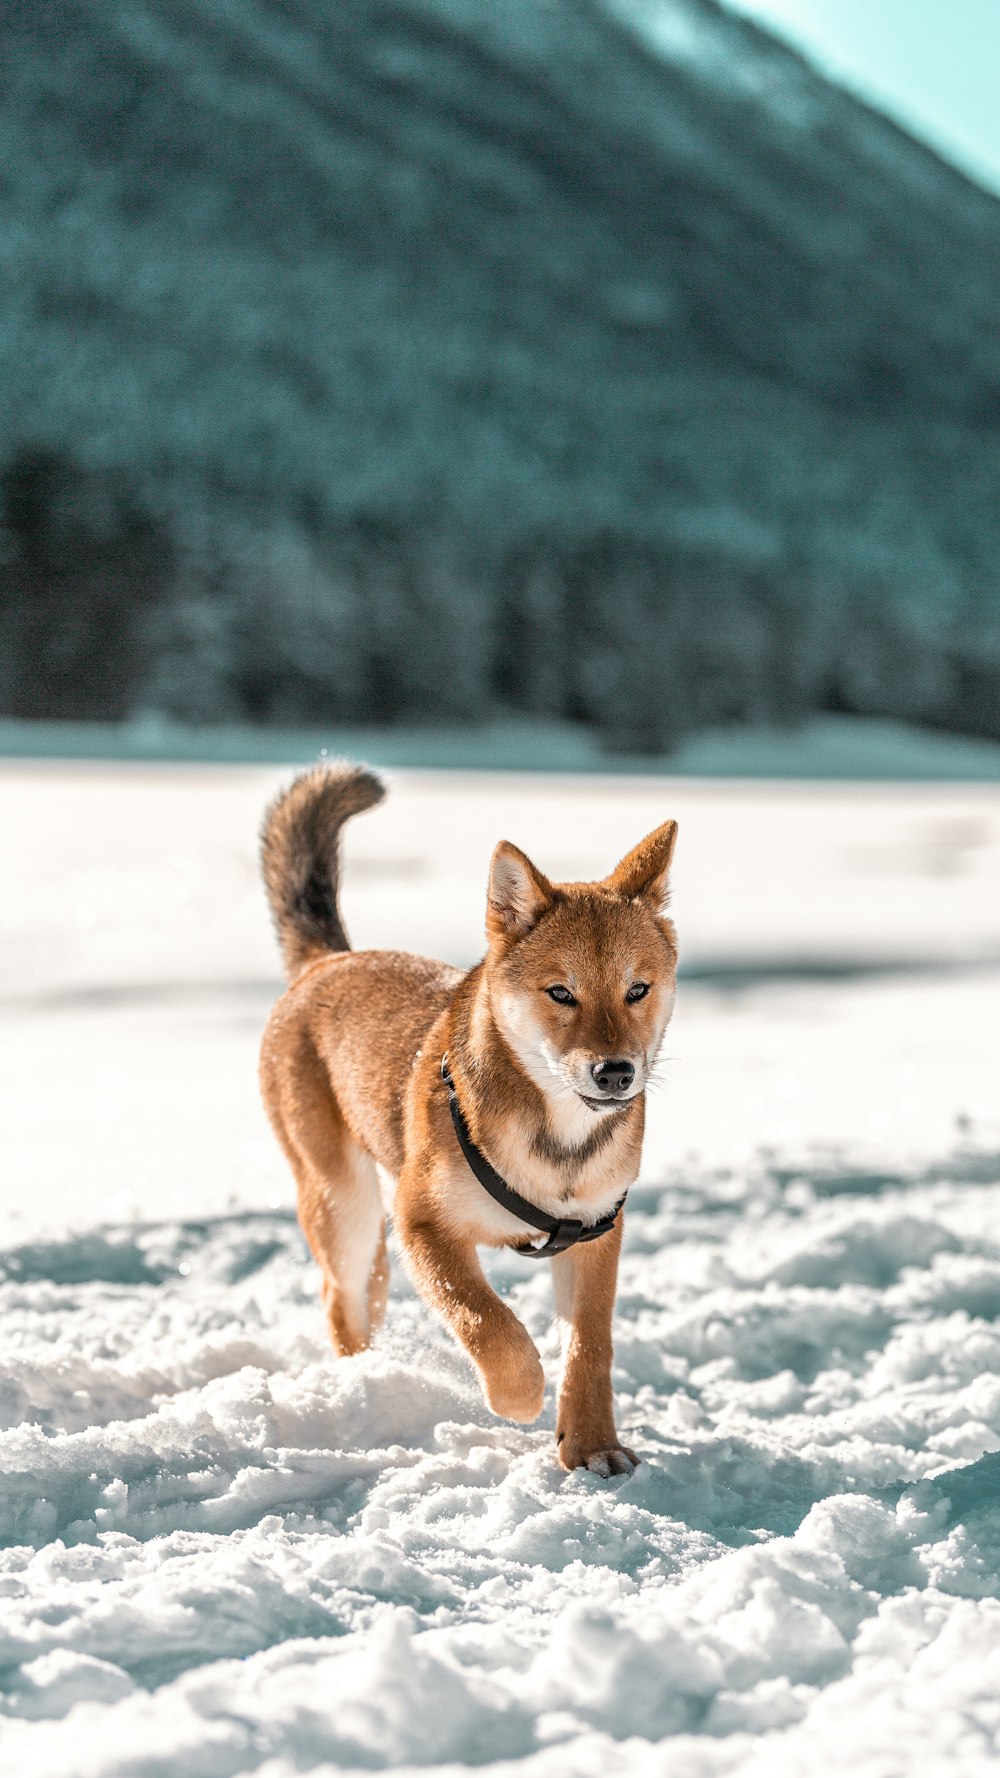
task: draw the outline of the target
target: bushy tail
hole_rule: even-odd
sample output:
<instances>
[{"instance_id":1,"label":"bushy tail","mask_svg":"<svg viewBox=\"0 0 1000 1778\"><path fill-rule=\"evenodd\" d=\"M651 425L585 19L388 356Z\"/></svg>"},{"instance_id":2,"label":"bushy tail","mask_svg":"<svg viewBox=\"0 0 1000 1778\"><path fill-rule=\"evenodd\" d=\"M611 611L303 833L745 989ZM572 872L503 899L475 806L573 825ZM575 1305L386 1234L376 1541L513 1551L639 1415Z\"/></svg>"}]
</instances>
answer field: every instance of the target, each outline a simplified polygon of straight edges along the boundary
<instances>
[{"instance_id":1,"label":"bushy tail","mask_svg":"<svg viewBox=\"0 0 1000 1778\"><path fill-rule=\"evenodd\" d=\"M351 948L339 912L339 833L346 819L377 804L385 794L384 784L368 767L344 762L319 765L299 776L266 810L261 837L262 874L289 979L293 980L310 961L328 951L342 951Z\"/></svg>"}]
</instances>

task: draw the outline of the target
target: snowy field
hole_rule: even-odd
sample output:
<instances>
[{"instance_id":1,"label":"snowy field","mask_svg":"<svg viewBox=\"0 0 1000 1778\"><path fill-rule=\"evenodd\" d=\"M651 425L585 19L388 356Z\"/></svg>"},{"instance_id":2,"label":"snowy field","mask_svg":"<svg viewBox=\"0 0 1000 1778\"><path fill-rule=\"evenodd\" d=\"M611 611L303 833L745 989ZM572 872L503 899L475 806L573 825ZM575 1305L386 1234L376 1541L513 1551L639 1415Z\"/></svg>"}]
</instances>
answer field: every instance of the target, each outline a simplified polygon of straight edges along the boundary
<instances>
[{"instance_id":1,"label":"snowy field","mask_svg":"<svg viewBox=\"0 0 1000 1778\"><path fill-rule=\"evenodd\" d=\"M355 943L403 943L468 963L478 952L487 858L496 837L515 839L553 876L597 875L666 815L681 820L674 907L686 970L639 1183L630 1201L615 1335L619 1428L643 1459L635 1476L607 1482L554 1467L551 1393L537 1429L493 1420L464 1361L397 1271L386 1332L373 1353L334 1365L285 1172L255 1097L256 1042L279 980L253 856L260 808L283 776L272 768L8 763L0 768L3 1189L0 1205L0 1769L11 1778L285 1778L301 1773L485 1771L493 1778L653 1778L963 1778L997 1771L1000 1738L1000 788L986 784L903 786L397 773L389 803L350 829L345 906ZM506 1256L490 1266L556 1369L547 1277Z\"/></svg>"}]
</instances>

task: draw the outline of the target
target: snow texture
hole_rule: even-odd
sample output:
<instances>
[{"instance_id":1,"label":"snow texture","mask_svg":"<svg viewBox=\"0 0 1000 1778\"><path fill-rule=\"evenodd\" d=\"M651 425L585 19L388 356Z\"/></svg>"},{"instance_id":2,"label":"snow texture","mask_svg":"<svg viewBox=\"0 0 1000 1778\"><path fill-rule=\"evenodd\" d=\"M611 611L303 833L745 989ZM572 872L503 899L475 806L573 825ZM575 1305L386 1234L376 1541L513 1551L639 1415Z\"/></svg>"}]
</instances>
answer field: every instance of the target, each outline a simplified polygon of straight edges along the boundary
<instances>
[{"instance_id":1,"label":"snow texture","mask_svg":"<svg viewBox=\"0 0 1000 1778\"><path fill-rule=\"evenodd\" d=\"M18 997L14 950L5 960L8 1021L2 1056L13 1109L0 1258L0 1767L14 1778L265 1778L380 1770L442 1774L473 1765L498 1778L596 1778L609 1772L677 1778L893 1778L993 1773L1000 1750L1000 1136L996 1115L996 965L927 957L922 973L762 978L708 972L712 909L703 930L705 980L682 993L663 1089L655 1096L645 1172L629 1204L616 1327L616 1385L621 1431L643 1460L629 1479L562 1474L553 1461L551 1388L538 1427L514 1428L487 1412L467 1364L397 1270L387 1328L371 1354L334 1363L284 1174L252 1099L254 1052L267 984L155 992L158 889L128 797L138 793L165 849L199 833L223 883L229 841L212 798L258 800L266 773L189 775L174 810L177 777L142 769L73 780L93 851L63 858L71 889L100 920L64 940L65 989ZM980 865L937 871L942 899L967 894L966 942L992 943L985 890L1000 828L996 793L980 792ZM490 1269L557 1372L549 1286L542 1268L498 1255ZM176 869L180 961L196 974L193 908L212 932L211 893ZM38 853L66 843L55 774L34 777ZM595 816L580 847L615 854L617 803L641 793L592 789ZM860 799L840 875L797 866L830 913L857 862ZM439 883L468 833L426 824L427 880ZM13 886L11 919L44 938L47 900ZM940 823L940 809L883 802L881 830ZM486 825L507 831L511 789L477 783ZM107 1001L81 984L101 946L120 974ZM558 857L566 792L558 786L535 811ZM781 894L774 856L754 860L748 900ZM100 804L133 846L113 863L100 844ZM719 787L703 792L706 827L737 813ZM14 852L18 842L17 773L2 783ZM29 1089L49 1058L48 1128ZM22 1191L34 1145L54 1173ZM694 865L684 890L697 943L699 887ZM415 780L393 794L410 805L430 793ZM100 1214L104 1162L120 1172ZM643 789L651 804L679 798L663 784ZM397 932L411 917L397 883ZM907 919L887 905L886 933Z\"/></svg>"}]
</instances>

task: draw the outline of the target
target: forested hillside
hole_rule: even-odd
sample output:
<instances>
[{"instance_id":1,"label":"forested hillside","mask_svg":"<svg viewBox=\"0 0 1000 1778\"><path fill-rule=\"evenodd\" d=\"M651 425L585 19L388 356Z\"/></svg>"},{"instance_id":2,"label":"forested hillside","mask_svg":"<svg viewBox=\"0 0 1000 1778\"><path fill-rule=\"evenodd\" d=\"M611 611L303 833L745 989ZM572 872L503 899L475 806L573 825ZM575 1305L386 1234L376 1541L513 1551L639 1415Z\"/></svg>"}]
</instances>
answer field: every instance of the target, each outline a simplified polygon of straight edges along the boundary
<instances>
[{"instance_id":1,"label":"forested hillside","mask_svg":"<svg viewBox=\"0 0 1000 1778\"><path fill-rule=\"evenodd\" d=\"M1000 735L1000 205L892 126L709 0L11 0L0 6L0 264L6 296L0 343L0 710L20 715L117 717L149 709L196 721L340 722L468 718L523 710L591 721L615 744L656 747L708 723L850 709Z\"/></svg>"}]
</instances>

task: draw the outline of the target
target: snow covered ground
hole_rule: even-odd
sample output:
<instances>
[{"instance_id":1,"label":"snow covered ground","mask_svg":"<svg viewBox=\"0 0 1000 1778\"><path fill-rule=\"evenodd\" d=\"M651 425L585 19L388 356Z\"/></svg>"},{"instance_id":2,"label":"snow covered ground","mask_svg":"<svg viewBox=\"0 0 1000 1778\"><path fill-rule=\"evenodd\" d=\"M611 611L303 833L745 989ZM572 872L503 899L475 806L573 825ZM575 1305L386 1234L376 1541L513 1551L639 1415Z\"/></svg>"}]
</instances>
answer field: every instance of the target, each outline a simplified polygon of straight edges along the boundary
<instances>
[{"instance_id":1,"label":"snow covered ground","mask_svg":"<svg viewBox=\"0 0 1000 1778\"><path fill-rule=\"evenodd\" d=\"M0 1236L0 1768L12 1778L221 1778L479 1766L498 1778L668 1774L673 1778L992 1774L1000 1753L1000 798L995 785L865 786L400 774L387 805L351 829L346 907L356 943L406 943L465 962L477 953L487 856L503 833L555 875L596 874L666 814L681 819L675 909L687 971L627 1228L615 1341L620 1427L644 1461L627 1480L563 1475L552 1463L552 1407L527 1431L492 1419L456 1351L398 1273L386 1332L373 1353L334 1365L283 1167L255 1099L255 1046L278 976L252 856L261 805L283 775L267 768L19 763L0 768L3 1172ZM547 1278L506 1256L491 1266L556 1370Z\"/></svg>"}]
</instances>

